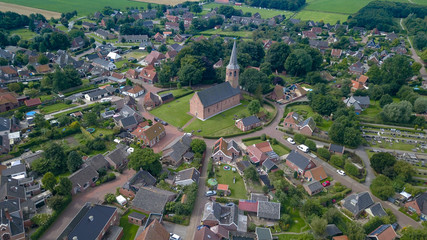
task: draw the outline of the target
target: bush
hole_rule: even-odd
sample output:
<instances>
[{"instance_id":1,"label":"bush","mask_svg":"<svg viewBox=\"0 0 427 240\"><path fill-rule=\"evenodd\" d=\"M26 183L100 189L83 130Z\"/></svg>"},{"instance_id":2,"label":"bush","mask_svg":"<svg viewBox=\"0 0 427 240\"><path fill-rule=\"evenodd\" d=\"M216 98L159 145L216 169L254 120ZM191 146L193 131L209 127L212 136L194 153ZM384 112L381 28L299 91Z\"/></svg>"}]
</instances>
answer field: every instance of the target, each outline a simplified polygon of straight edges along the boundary
<instances>
[{"instance_id":1,"label":"bush","mask_svg":"<svg viewBox=\"0 0 427 240\"><path fill-rule=\"evenodd\" d=\"M344 167L345 162L343 158L341 157L343 156L334 155L332 157L331 155L330 163L333 165L341 168Z\"/></svg>"},{"instance_id":2,"label":"bush","mask_svg":"<svg viewBox=\"0 0 427 240\"><path fill-rule=\"evenodd\" d=\"M353 163L349 162L347 162L344 167L345 171L349 174L353 176L358 177L360 174L359 170Z\"/></svg>"},{"instance_id":3,"label":"bush","mask_svg":"<svg viewBox=\"0 0 427 240\"><path fill-rule=\"evenodd\" d=\"M317 152L319 155L321 157L327 160L330 160L331 155L330 154L329 150L328 150L324 148L319 148L317 151Z\"/></svg>"},{"instance_id":4,"label":"bush","mask_svg":"<svg viewBox=\"0 0 427 240\"><path fill-rule=\"evenodd\" d=\"M311 151L316 151L317 149L315 142L311 140L307 139L306 139L304 143Z\"/></svg>"},{"instance_id":5,"label":"bush","mask_svg":"<svg viewBox=\"0 0 427 240\"><path fill-rule=\"evenodd\" d=\"M301 134L295 134L294 136L294 140L298 143L303 144L306 140L306 136L305 136Z\"/></svg>"},{"instance_id":6,"label":"bush","mask_svg":"<svg viewBox=\"0 0 427 240\"><path fill-rule=\"evenodd\" d=\"M104 197L104 202L109 203L107 204L111 204L115 202L116 202L116 198L114 194L110 193L107 193Z\"/></svg>"}]
</instances>

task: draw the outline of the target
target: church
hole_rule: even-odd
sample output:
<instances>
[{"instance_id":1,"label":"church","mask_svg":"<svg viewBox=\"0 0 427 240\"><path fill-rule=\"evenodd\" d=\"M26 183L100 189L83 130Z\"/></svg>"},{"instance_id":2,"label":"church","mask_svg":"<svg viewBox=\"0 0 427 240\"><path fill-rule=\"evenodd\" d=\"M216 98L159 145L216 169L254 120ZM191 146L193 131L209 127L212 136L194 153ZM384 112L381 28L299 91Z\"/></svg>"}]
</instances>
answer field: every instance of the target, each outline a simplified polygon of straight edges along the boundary
<instances>
[{"instance_id":1,"label":"church","mask_svg":"<svg viewBox=\"0 0 427 240\"><path fill-rule=\"evenodd\" d=\"M229 63L226 68L226 77L225 82L195 93L190 101L190 113L203 121L218 114L234 107L240 104L241 94L239 86L239 72L240 68L237 62L237 55L236 42L234 42L232 51Z\"/></svg>"}]
</instances>

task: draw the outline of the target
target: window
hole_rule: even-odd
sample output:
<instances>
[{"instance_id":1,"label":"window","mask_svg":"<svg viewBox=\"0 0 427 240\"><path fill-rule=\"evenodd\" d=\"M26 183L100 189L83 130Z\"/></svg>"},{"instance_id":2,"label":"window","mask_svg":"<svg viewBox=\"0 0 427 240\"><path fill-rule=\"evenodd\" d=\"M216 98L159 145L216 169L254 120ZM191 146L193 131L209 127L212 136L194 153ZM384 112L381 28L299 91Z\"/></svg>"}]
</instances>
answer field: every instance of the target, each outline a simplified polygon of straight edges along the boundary
<instances>
[{"instance_id":1,"label":"window","mask_svg":"<svg viewBox=\"0 0 427 240\"><path fill-rule=\"evenodd\" d=\"M237 74L237 71L234 71L234 76L238 75Z\"/></svg>"}]
</instances>

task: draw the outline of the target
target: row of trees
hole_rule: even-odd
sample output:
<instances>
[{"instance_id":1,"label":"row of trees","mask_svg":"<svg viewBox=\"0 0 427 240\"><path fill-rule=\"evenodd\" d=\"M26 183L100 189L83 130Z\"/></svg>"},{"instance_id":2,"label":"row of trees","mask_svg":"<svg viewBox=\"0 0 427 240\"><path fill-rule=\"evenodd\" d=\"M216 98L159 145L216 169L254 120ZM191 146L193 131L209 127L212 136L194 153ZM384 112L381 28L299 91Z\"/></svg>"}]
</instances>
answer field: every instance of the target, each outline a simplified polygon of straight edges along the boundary
<instances>
[{"instance_id":1,"label":"row of trees","mask_svg":"<svg viewBox=\"0 0 427 240\"><path fill-rule=\"evenodd\" d=\"M306 3L306 0L245 0L244 2L249 5L252 6L256 7L269 8L285 10L296 11Z\"/></svg>"}]
</instances>

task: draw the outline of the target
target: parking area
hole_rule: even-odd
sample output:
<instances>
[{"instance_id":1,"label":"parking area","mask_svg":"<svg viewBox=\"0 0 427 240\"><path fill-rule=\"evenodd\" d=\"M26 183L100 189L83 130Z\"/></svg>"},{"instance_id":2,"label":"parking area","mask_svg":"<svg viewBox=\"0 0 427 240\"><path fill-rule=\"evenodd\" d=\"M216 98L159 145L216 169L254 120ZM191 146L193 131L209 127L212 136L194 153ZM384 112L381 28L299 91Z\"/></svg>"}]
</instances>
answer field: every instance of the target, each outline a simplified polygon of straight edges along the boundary
<instances>
[{"instance_id":1,"label":"parking area","mask_svg":"<svg viewBox=\"0 0 427 240\"><path fill-rule=\"evenodd\" d=\"M165 228L168 232L173 233L178 235L184 240L188 239L187 237L188 227L186 226L176 224L164 221L163 224Z\"/></svg>"}]
</instances>

